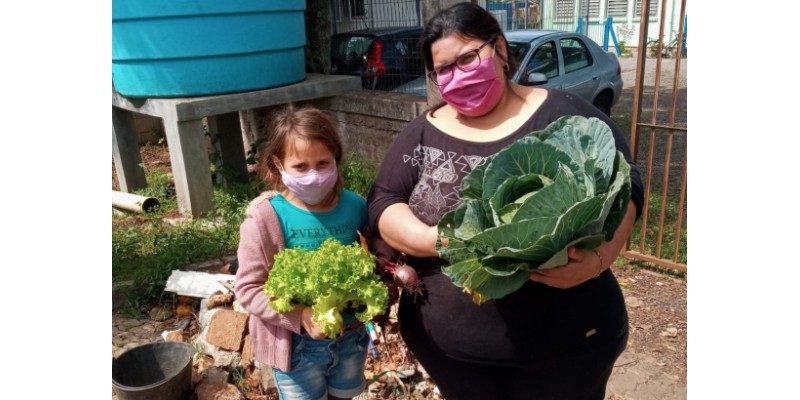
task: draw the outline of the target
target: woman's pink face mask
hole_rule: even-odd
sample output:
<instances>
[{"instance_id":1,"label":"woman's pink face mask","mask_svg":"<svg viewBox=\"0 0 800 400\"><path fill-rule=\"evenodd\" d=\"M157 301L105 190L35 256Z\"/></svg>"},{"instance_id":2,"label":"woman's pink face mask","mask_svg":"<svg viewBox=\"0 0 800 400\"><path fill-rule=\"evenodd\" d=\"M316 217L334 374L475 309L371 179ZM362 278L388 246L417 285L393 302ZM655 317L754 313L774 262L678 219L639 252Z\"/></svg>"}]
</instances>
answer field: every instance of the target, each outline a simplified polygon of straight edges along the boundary
<instances>
[{"instance_id":1,"label":"woman's pink face mask","mask_svg":"<svg viewBox=\"0 0 800 400\"><path fill-rule=\"evenodd\" d=\"M461 114L466 116L473 117L485 115L495 107L503 94L503 82L496 72L493 60L495 53L493 49L492 56L482 60L476 69L466 72L453 66L453 78L444 85L437 85L444 100Z\"/></svg>"}]
</instances>

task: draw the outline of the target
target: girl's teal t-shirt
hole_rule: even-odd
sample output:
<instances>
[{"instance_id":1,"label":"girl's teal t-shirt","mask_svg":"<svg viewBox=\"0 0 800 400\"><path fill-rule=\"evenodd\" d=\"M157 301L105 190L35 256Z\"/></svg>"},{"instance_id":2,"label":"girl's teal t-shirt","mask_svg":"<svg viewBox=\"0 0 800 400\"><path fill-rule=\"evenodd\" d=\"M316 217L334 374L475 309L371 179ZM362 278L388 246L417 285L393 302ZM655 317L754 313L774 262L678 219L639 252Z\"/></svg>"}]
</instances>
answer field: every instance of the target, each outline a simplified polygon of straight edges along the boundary
<instances>
[{"instance_id":1,"label":"girl's teal t-shirt","mask_svg":"<svg viewBox=\"0 0 800 400\"><path fill-rule=\"evenodd\" d=\"M272 198L270 202L278 217L284 234L285 248L297 248L307 250L315 250L319 248L326 238L333 237L343 244L348 245L358 241L357 231L364 232L367 222L367 214L366 201L358 195L348 190L342 190L339 201L334 209L326 212L313 212L301 209L292 204L279 194Z\"/></svg>"}]
</instances>

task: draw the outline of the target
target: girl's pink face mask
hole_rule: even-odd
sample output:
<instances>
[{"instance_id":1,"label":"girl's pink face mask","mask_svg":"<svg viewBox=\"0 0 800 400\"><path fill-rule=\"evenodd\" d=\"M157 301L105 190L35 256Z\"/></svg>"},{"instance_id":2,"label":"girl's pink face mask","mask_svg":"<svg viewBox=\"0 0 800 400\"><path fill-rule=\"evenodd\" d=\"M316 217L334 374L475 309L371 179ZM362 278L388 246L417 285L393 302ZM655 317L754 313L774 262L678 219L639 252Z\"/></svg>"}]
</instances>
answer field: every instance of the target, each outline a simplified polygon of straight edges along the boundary
<instances>
[{"instance_id":1,"label":"girl's pink face mask","mask_svg":"<svg viewBox=\"0 0 800 400\"><path fill-rule=\"evenodd\" d=\"M320 203L331 191L334 187L338 179L338 171L335 164L331 168L322 171L312 170L300 176L294 176L281 169L281 175L282 181L289 191L300 200L309 205L315 205Z\"/></svg>"},{"instance_id":2,"label":"girl's pink face mask","mask_svg":"<svg viewBox=\"0 0 800 400\"><path fill-rule=\"evenodd\" d=\"M466 72L454 67L452 80L444 85L438 87L443 99L461 114L466 116L473 117L485 115L495 107L503 94L503 82L497 75L493 61L494 55L494 50L491 58L482 59L478 67L474 70Z\"/></svg>"}]
</instances>

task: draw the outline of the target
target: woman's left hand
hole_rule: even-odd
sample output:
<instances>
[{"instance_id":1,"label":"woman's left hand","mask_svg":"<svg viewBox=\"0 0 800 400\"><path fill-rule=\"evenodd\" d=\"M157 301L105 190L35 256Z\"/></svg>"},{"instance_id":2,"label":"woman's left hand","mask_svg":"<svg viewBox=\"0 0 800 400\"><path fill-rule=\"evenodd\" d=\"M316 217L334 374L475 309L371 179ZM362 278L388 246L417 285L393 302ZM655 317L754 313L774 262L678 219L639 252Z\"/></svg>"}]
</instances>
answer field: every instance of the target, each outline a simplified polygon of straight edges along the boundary
<instances>
[{"instance_id":1,"label":"woman's left hand","mask_svg":"<svg viewBox=\"0 0 800 400\"><path fill-rule=\"evenodd\" d=\"M552 287L563 289L574 287L590 279L597 277L607 266L594 250L583 249L572 246L568 248L567 254L569 260L567 264L555 268L532 272L529 278L531 281L540 282ZM599 247L598 252L603 251Z\"/></svg>"}]
</instances>

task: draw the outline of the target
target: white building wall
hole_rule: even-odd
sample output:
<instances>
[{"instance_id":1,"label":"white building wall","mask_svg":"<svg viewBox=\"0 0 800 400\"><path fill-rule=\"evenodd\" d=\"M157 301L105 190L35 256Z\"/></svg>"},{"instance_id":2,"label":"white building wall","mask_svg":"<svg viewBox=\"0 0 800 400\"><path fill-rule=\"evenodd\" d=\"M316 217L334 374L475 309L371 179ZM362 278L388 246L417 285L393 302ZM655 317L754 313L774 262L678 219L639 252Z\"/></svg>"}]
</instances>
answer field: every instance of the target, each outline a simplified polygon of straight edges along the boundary
<instances>
[{"instance_id":1,"label":"white building wall","mask_svg":"<svg viewBox=\"0 0 800 400\"><path fill-rule=\"evenodd\" d=\"M409 0L385 1L373 1L369 8L370 18L373 22L372 27L377 28L411 26L421 26L419 13L418 13L416 0L407 1Z\"/></svg>"},{"instance_id":2,"label":"white building wall","mask_svg":"<svg viewBox=\"0 0 800 400\"><path fill-rule=\"evenodd\" d=\"M655 16L650 16L647 37L652 40L658 37L659 29L659 21L662 6L665 10L664 42L668 43L677 37L680 20L680 0L658 0L658 11ZM543 9L543 28L574 32L577 27L578 17L586 17L580 14L580 0L574 0L574 21L563 23L556 23L556 0L542 0ZM613 17L613 30L619 40L619 26L627 26L633 29L633 36L626 42L626 47L637 47L639 39L640 19L639 15L634 15L635 11L636 0L628 0L627 15L623 17ZM589 37L601 45L604 31L604 23L607 17L607 6L608 0L600 0L600 10L599 17L590 14ZM613 46L613 41L609 39L610 51Z\"/></svg>"}]
</instances>

